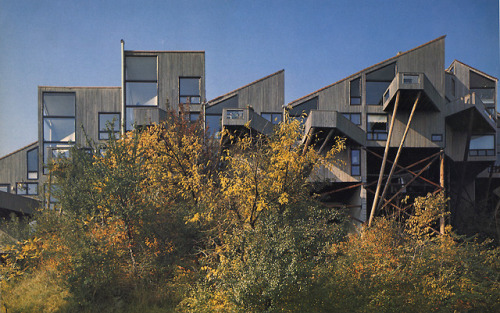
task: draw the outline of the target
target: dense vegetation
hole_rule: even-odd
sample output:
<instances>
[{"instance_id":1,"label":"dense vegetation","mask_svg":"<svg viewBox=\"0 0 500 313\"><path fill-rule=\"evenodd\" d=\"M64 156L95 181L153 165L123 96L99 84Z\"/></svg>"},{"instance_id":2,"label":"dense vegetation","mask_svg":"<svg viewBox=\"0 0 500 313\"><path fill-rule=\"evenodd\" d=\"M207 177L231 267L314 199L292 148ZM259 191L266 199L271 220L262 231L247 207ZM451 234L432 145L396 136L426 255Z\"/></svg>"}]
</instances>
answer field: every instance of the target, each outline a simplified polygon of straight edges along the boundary
<instances>
[{"instance_id":1,"label":"dense vegetation","mask_svg":"<svg viewBox=\"0 0 500 313\"><path fill-rule=\"evenodd\" d=\"M485 242L481 244L455 236L450 228L445 235L436 235L431 228L444 213L446 200L442 194L416 199L414 216L402 223L380 218L373 227L348 233L348 220L342 211L326 207L316 201L308 180L314 168L325 162L333 162L335 153L344 147L340 139L326 158L297 144L300 137L298 121L282 123L272 138L246 137L238 139L226 134L225 138L232 141L230 148L222 149L204 134L200 126L173 117L168 123L129 133L125 138L110 141L103 156L74 148L71 159L64 159L53 165L51 180L59 187L51 192L59 199L60 211L43 210L34 217L35 223L12 222L5 224L4 257L1 269L1 312L320 312L500 312L499 250Z\"/></svg>"}]
</instances>

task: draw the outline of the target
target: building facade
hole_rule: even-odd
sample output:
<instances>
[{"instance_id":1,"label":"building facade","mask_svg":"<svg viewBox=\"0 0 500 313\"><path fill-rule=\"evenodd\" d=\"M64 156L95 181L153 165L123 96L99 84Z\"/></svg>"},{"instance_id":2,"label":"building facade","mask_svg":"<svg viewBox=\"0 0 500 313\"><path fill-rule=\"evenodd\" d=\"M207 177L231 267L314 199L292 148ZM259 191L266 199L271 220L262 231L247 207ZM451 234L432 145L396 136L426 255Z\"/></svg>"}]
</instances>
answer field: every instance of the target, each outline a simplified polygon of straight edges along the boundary
<instances>
[{"instance_id":1,"label":"building facade","mask_svg":"<svg viewBox=\"0 0 500 313\"><path fill-rule=\"evenodd\" d=\"M41 199L43 185L47 178L47 165L50 159L68 155L70 146L88 147L90 142L104 144L111 135L165 120L168 111L188 110L193 120L203 116L207 131L216 136L223 127L238 134L252 132L268 135L273 131L273 125L282 121L286 109L288 117L298 119L304 126L304 144L324 153L333 145L336 135L346 138L346 149L338 156L341 162L314 172L310 179L324 202L331 206L347 208L356 223L369 222L371 213L388 212L406 214L403 199L447 189L457 216L473 207L482 196L477 187L488 189L486 199L500 186L500 177L495 166L497 158L497 79L457 60L445 69L445 40L443 36L367 68L339 81L284 105L284 69L207 102L205 90L205 53L201 51L127 51L122 47L122 85L117 87L38 87L39 122L38 141L0 159L0 191Z\"/></svg>"}]
</instances>

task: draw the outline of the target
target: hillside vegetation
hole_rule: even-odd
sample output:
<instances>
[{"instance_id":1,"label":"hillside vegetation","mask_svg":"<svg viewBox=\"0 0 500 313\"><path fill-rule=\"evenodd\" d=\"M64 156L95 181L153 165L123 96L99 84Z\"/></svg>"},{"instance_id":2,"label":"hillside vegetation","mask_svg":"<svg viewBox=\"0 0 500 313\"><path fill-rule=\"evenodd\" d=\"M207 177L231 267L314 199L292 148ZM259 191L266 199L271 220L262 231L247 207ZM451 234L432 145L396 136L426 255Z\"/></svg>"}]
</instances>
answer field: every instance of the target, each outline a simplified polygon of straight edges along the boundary
<instances>
[{"instance_id":1,"label":"hillside vegetation","mask_svg":"<svg viewBox=\"0 0 500 313\"><path fill-rule=\"evenodd\" d=\"M58 188L51 188L51 195L58 199L60 210L42 210L33 217L36 223L15 220L4 224L2 229L12 238L3 243L3 262L1 268L1 312L355 312L500 312L499 249L486 242L480 243L456 236L449 227L444 235L437 235L431 228L445 212L446 200L442 194L416 199L414 216L402 222L380 217L371 228L348 233L349 222L343 211L326 207L316 200L308 179L314 168L326 162L335 162L335 154L343 149L344 143L340 138L326 157L296 144L301 138L298 121L283 122L270 139L248 136L238 139L225 134L229 148L223 149L204 133L199 123L193 124L173 116L167 123L128 133L125 138L111 139L103 155L74 148L70 157L52 165L51 180Z\"/></svg>"}]
</instances>

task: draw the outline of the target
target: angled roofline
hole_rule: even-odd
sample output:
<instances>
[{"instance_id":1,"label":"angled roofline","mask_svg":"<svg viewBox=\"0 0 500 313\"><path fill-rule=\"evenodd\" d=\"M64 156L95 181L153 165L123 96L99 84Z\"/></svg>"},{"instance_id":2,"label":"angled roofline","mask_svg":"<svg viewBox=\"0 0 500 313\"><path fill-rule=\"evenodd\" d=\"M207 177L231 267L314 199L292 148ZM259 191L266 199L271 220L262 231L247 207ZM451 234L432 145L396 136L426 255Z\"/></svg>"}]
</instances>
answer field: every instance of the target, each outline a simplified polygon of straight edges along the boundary
<instances>
[{"instance_id":1,"label":"angled roofline","mask_svg":"<svg viewBox=\"0 0 500 313\"><path fill-rule=\"evenodd\" d=\"M470 69L493 80L498 81L498 78L495 77L486 73L471 66L467 64L456 59L454 59L447 69L446 70L446 71L450 71L451 67L456 63L458 63L469 68Z\"/></svg>"},{"instance_id":2,"label":"angled roofline","mask_svg":"<svg viewBox=\"0 0 500 313\"><path fill-rule=\"evenodd\" d=\"M121 89L121 87L119 86L40 86L39 84L38 88L62 88L81 89Z\"/></svg>"},{"instance_id":3,"label":"angled roofline","mask_svg":"<svg viewBox=\"0 0 500 313\"><path fill-rule=\"evenodd\" d=\"M36 141L32 143L27 145L12 152L4 156L0 157L0 160L4 159L15 154L36 144L38 144L38 141Z\"/></svg>"},{"instance_id":4,"label":"angled roofline","mask_svg":"<svg viewBox=\"0 0 500 313\"><path fill-rule=\"evenodd\" d=\"M446 35L444 35L439 37L428 42L411 49L404 52L400 52L395 56L377 63L359 71L351 75L331 84L324 87L308 94L302 97L292 101L285 106L290 107L299 102L335 85L340 83L346 80L348 80L364 72L394 60L398 58L403 55L410 53L416 50L424 47L428 45L446 38Z\"/></svg>"},{"instance_id":5,"label":"angled roofline","mask_svg":"<svg viewBox=\"0 0 500 313\"><path fill-rule=\"evenodd\" d=\"M172 51L154 50L124 50L125 53L203 53L204 55L205 51L201 50L190 51L186 50Z\"/></svg>"},{"instance_id":6,"label":"angled roofline","mask_svg":"<svg viewBox=\"0 0 500 313\"><path fill-rule=\"evenodd\" d=\"M254 81L236 89L217 97L208 101L207 102L208 106L215 102L219 102L221 100L231 97L236 93L241 90L259 82L263 81L271 77L275 76L284 72L286 70L282 69L281 70Z\"/></svg>"}]
</instances>

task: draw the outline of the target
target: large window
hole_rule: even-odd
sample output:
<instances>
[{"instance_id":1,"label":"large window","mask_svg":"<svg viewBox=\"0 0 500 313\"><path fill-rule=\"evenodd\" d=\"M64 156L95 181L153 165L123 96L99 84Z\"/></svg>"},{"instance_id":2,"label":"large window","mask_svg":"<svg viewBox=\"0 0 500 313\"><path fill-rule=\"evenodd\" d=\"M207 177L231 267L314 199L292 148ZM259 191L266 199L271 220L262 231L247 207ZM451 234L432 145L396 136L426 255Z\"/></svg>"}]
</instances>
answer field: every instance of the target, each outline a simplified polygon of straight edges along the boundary
<instances>
[{"instance_id":1,"label":"large window","mask_svg":"<svg viewBox=\"0 0 500 313\"><path fill-rule=\"evenodd\" d=\"M394 78L395 76L396 64L394 63L371 72L366 75L366 105L382 105L383 97L385 92Z\"/></svg>"},{"instance_id":2,"label":"large window","mask_svg":"<svg viewBox=\"0 0 500 313\"><path fill-rule=\"evenodd\" d=\"M487 78L472 71L470 71L470 91L475 93L481 99L484 104L494 104L495 100L495 82Z\"/></svg>"},{"instance_id":3,"label":"large window","mask_svg":"<svg viewBox=\"0 0 500 313\"><path fill-rule=\"evenodd\" d=\"M469 155L474 156L495 156L495 138L492 134L490 135L480 135L482 136L477 135L471 137L469 148Z\"/></svg>"},{"instance_id":4,"label":"large window","mask_svg":"<svg viewBox=\"0 0 500 313\"><path fill-rule=\"evenodd\" d=\"M27 179L34 179L34 180L38 179L38 148L30 149L27 153Z\"/></svg>"},{"instance_id":5,"label":"large window","mask_svg":"<svg viewBox=\"0 0 500 313\"><path fill-rule=\"evenodd\" d=\"M350 82L350 104L353 105L361 105L361 80L362 79L358 78L353 80Z\"/></svg>"},{"instance_id":6,"label":"large window","mask_svg":"<svg viewBox=\"0 0 500 313\"><path fill-rule=\"evenodd\" d=\"M76 98L75 93L55 92L47 92L43 94L43 140L44 144L43 149L43 156L44 164L47 165L49 158L53 157L52 149L64 147L67 150L76 140L75 116L76 106ZM47 173L47 168L44 166L44 173Z\"/></svg>"},{"instance_id":7,"label":"large window","mask_svg":"<svg viewBox=\"0 0 500 313\"><path fill-rule=\"evenodd\" d=\"M298 105L293 107L289 112L290 119L291 118L296 119L300 121L300 122L302 126L305 122L311 110L317 110L318 108L318 96L303 102Z\"/></svg>"},{"instance_id":8,"label":"large window","mask_svg":"<svg viewBox=\"0 0 500 313\"><path fill-rule=\"evenodd\" d=\"M200 77L191 78L193 77L179 77L179 99L180 103L185 104L201 104L200 83Z\"/></svg>"},{"instance_id":9,"label":"large window","mask_svg":"<svg viewBox=\"0 0 500 313\"><path fill-rule=\"evenodd\" d=\"M110 138L110 134L115 137L119 137L120 131L120 113L99 113L99 140L106 140Z\"/></svg>"},{"instance_id":10,"label":"large window","mask_svg":"<svg viewBox=\"0 0 500 313\"><path fill-rule=\"evenodd\" d=\"M36 183L32 183L18 182L16 185L16 194L21 195L37 195L38 193L38 184Z\"/></svg>"},{"instance_id":11,"label":"large window","mask_svg":"<svg viewBox=\"0 0 500 313\"><path fill-rule=\"evenodd\" d=\"M126 91L126 106L157 106L157 60L156 56L128 56L126 59L126 81L125 85Z\"/></svg>"},{"instance_id":12,"label":"large window","mask_svg":"<svg viewBox=\"0 0 500 313\"><path fill-rule=\"evenodd\" d=\"M361 174L361 162L360 158L361 154L361 150L359 149L351 149L351 175L354 176L360 176Z\"/></svg>"},{"instance_id":13,"label":"large window","mask_svg":"<svg viewBox=\"0 0 500 313\"><path fill-rule=\"evenodd\" d=\"M388 127L387 126L388 122L387 121L387 115L373 114L367 114L367 140L386 140L387 138Z\"/></svg>"}]
</instances>

